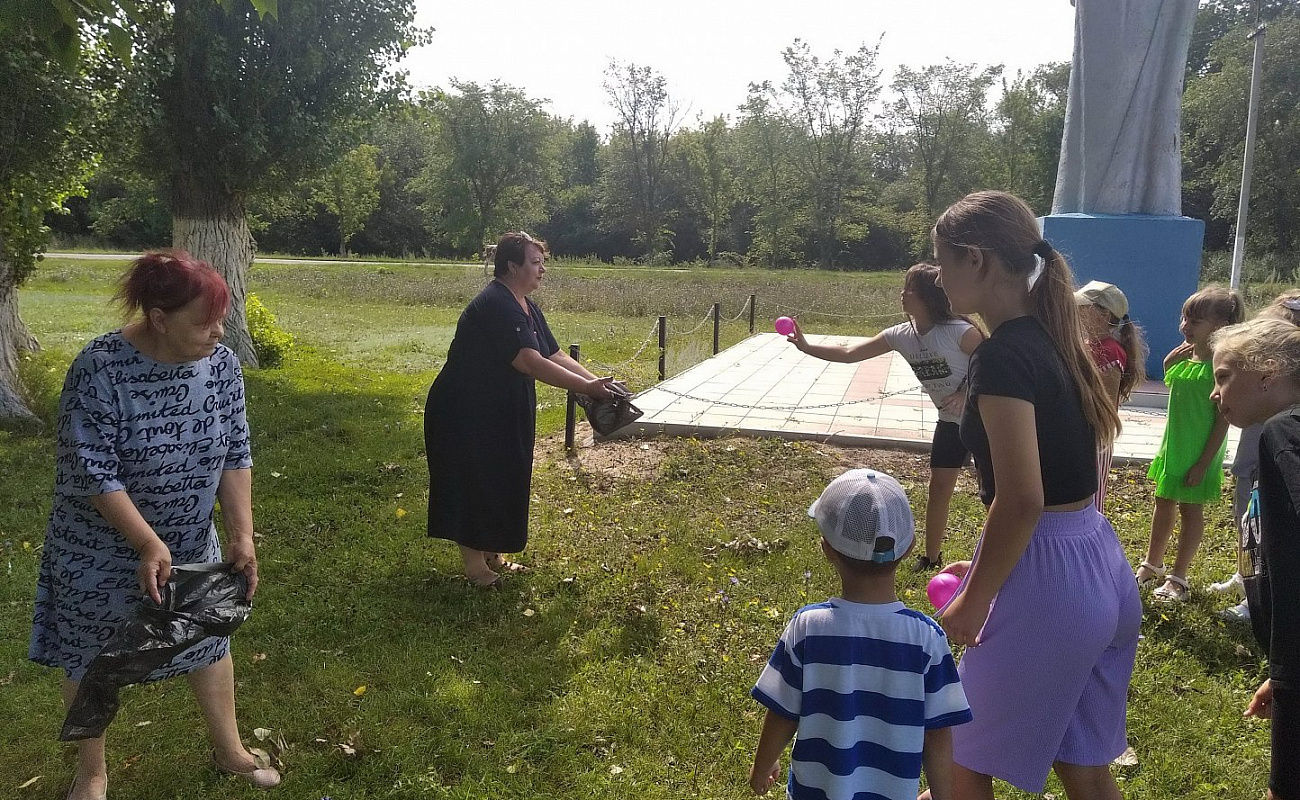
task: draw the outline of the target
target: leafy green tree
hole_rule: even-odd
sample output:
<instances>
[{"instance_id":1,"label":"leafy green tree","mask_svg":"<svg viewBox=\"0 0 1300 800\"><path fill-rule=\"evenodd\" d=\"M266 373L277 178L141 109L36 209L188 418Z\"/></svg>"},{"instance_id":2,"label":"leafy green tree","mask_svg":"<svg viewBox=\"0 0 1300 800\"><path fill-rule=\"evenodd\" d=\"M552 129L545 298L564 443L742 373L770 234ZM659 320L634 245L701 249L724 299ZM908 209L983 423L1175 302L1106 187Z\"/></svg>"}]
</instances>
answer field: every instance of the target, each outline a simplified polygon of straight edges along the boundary
<instances>
[{"instance_id":1,"label":"leafy green tree","mask_svg":"<svg viewBox=\"0 0 1300 800\"><path fill-rule=\"evenodd\" d=\"M136 16L136 5L129 0L78 0L74 3L57 0L0 0L0 40L15 33L27 40L23 48L59 64L70 72L78 68L86 40L94 41L101 34L119 58L129 62L131 50L131 38L128 29L130 17ZM274 0L269 0L271 6L273 11Z\"/></svg>"},{"instance_id":2,"label":"leafy green tree","mask_svg":"<svg viewBox=\"0 0 1300 800\"><path fill-rule=\"evenodd\" d=\"M680 123L681 107L669 94L665 77L650 68L611 61L606 71L604 87L616 117L606 154L607 163L602 175L600 207L606 226L629 233L637 254L652 260L665 258L671 249L667 230L668 202L666 181L672 138Z\"/></svg>"},{"instance_id":3,"label":"leafy green tree","mask_svg":"<svg viewBox=\"0 0 1300 800\"><path fill-rule=\"evenodd\" d=\"M1258 21L1266 23L1283 16L1294 16L1297 11L1297 0L1200 0L1190 45L1187 69L1187 80L1214 70L1214 66L1210 53L1212 46L1225 36L1236 26L1250 24L1252 29L1258 13Z\"/></svg>"},{"instance_id":4,"label":"leafy green tree","mask_svg":"<svg viewBox=\"0 0 1300 800\"><path fill-rule=\"evenodd\" d=\"M701 124L699 129L679 134L685 159L685 177L689 184L691 199L703 216L707 257L711 264L717 260L719 238L729 219L735 203L736 177L733 135L725 117L719 116Z\"/></svg>"},{"instance_id":5,"label":"leafy green tree","mask_svg":"<svg viewBox=\"0 0 1300 800\"><path fill-rule=\"evenodd\" d=\"M1254 25L1248 21L1231 29L1209 49L1209 71L1190 80L1184 95L1184 213L1208 216L1207 246L1226 246L1235 218L1240 186L1251 69L1253 61L1253 43L1244 38ZM1300 19L1295 15L1279 17L1269 24L1265 41L1248 235L1255 248L1290 255L1300 246L1300 219L1295 212L1295 198L1300 196Z\"/></svg>"},{"instance_id":6,"label":"leafy green tree","mask_svg":"<svg viewBox=\"0 0 1300 800\"><path fill-rule=\"evenodd\" d=\"M599 133L589 122L582 122L577 125L561 124L557 133L560 182L548 204L550 211L547 221L538 227L540 233L554 252L580 256L593 256L610 261L616 255L625 255L630 252L630 241L603 228L598 211L600 172L603 145Z\"/></svg>"},{"instance_id":7,"label":"leafy green tree","mask_svg":"<svg viewBox=\"0 0 1300 800\"><path fill-rule=\"evenodd\" d=\"M86 74L77 65L70 69L52 60L34 34L18 27L0 27L0 145L0 424L31 423L35 420L18 390L17 361L19 352L35 350L39 345L19 316L17 304L17 287L31 274L47 242L48 230L42 223L46 211L59 208L63 199L79 188L93 158L93 127L98 115L98 91Z\"/></svg>"},{"instance_id":8,"label":"leafy green tree","mask_svg":"<svg viewBox=\"0 0 1300 800\"><path fill-rule=\"evenodd\" d=\"M380 173L377 161L379 154L378 148L370 144L360 144L327 170L314 189L312 197L338 219L339 254L344 257L350 256L349 245L353 237L364 228L367 220L378 206Z\"/></svg>"},{"instance_id":9,"label":"leafy green tree","mask_svg":"<svg viewBox=\"0 0 1300 800\"><path fill-rule=\"evenodd\" d=\"M427 168L431 154L435 147L435 123L428 111L412 103L403 103L380 117L366 138L379 149L380 176L378 206L364 229L353 241L357 251L399 256L430 253L433 237L428 217L421 208L425 198L416 190L417 177Z\"/></svg>"},{"instance_id":10,"label":"leafy green tree","mask_svg":"<svg viewBox=\"0 0 1300 800\"><path fill-rule=\"evenodd\" d=\"M795 243L793 225L798 205L791 154L800 140L800 132L785 117L773 99L774 91L770 83L750 85L748 101L741 107L742 118L735 131L741 179L741 196L750 208L752 240L748 255L770 267L790 263Z\"/></svg>"},{"instance_id":11,"label":"leafy green tree","mask_svg":"<svg viewBox=\"0 0 1300 800\"><path fill-rule=\"evenodd\" d=\"M391 69L407 48L425 37L413 26L414 0L282 0L274 18L261 16L250 0L225 0L225 9L208 0L157 0L138 29L130 108L122 110L122 126L140 132L137 147L140 167L168 186L173 217L173 245L212 263L230 283L233 300L225 340L246 364L257 364L244 313L247 273L255 250L245 207L251 193L270 187L289 186L317 174L356 144L362 122L400 95L404 75Z\"/></svg>"},{"instance_id":12,"label":"leafy green tree","mask_svg":"<svg viewBox=\"0 0 1300 800\"><path fill-rule=\"evenodd\" d=\"M1019 73L1009 82L1003 77L1001 96L996 104L993 118L987 171L990 183L1020 196L1033 208L1044 213L1051 207L1063 131L1070 65L1066 62L1040 66L1027 75Z\"/></svg>"},{"instance_id":13,"label":"leafy green tree","mask_svg":"<svg viewBox=\"0 0 1300 800\"><path fill-rule=\"evenodd\" d=\"M554 176L556 165L554 120L542 109L541 101L531 99L521 90L494 81L487 87L451 80L452 92L434 91L423 98L435 121L436 146L420 182L439 228L449 237L454 248L461 253L477 252L491 235L507 228L530 228L546 218L543 201Z\"/></svg>"},{"instance_id":14,"label":"leafy green tree","mask_svg":"<svg viewBox=\"0 0 1300 800\"><path fill-rule=\"evenodd\" d=\"M824 268L835 268L847 227L858 224L862 219L854 214L854 195L862 187L871 128L870 109L880 92L880 72L877 68L878 47L862 46L847 56L837 49L826 61L812 54L808 44L798 39L782 53L788 73L779 93L771 91L770 85L759 85L760 92L766 88L774 106L802 135L799 145L789 151L804 196L809 243L817 262Z\"/></svg>"},{"instance_id":15,"label":"leafy green tree","mask_svg":"<svg viewBox=\"0 0 1300 800\"><path fill-rule=\"evenodd\" d=\"M911 156L910 170L920 183L925 212L932 218L949 202L966 193L979 183L978 167L981 144L987 140L987 129L983 123L987 93L1002 71L1001 65L978 70L975 65L946 62L916 70L904 66L899 68L892 83L892 89L897 98L890 106L890 118L897 131L906 138Z\"/></svg>"}]
</instances>

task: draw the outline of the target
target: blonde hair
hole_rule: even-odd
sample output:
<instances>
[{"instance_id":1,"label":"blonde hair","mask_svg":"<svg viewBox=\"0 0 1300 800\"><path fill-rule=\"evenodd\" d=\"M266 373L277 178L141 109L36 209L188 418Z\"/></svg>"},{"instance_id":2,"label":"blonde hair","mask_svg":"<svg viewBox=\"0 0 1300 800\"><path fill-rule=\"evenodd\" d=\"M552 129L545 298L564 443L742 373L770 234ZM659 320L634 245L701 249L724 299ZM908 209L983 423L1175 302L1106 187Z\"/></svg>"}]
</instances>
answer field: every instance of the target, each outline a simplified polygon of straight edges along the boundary
<instances>
[{"instance_id":1,"label":"blonde hair","mask_svg":"<svg viewBox=\"0 0 1300 800\"><path fill-rule=\"evenodd\" d=\"M1210 342L1216 356L1229 358L1242 368L1251 371L1284 378L1300 386L1300 328L1294 324L1277 318L1259 317L1246 322L1224 327L1212 334Z\"/></svg>"},{"instance_id":2,"label":"blonde hair","mask_svg":"<svg viewBox=\"0 0 1300 800\"><path fill-rule=\"evenodd\" d=\"M1278 319L1300 327L1300 289L1293 289L1281 293L1268 305L1259 311L1256 317Z\"/></svg>"},{"instance_id":3,"label":"blonde hair","mask_svg":"<svg viewBox=\"0 0 1300 800\"><path fill-rule=\"evenodd\" d=\"M1044 269L1029 292L1031 315L1043 326L1080 393L1082 409L1100 444L1112 443L1120 430L1121 422L1112 398L1108 395L1083 340L1074 291L1073 275L1064 257L1042 238L1033 212L1023 200L1006 192L984 191L970 194L953 204L940 216L933 229L934 239L951 247L973 249L996 255L1010 274L1029 279L1040 258Z\"/></svg>"}]
</instances>

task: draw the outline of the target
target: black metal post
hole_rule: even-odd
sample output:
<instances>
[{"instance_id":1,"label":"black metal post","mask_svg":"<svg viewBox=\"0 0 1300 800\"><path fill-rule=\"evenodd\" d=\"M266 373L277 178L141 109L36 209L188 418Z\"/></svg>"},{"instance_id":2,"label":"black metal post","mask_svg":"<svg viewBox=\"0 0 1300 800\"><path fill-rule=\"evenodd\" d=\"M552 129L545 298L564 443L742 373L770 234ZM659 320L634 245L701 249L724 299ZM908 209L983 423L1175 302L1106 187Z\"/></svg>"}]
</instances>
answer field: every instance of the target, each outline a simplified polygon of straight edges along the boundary
<instances>
[{"instance_id":1,"label":"black metal post","mask_svg":"<svg viewBox=\"0 0 1300 800\"><path fill-rule=\"evenodd\" d=\"M712 307L713 325L713 355L717 355L719 351L720 315L720 302L715 302Z\"/></svg>"},{"instance_id":2,"label":"black metal post","mask_svg":"<svg viewBox=\"0 0 1300 800\"><path fill-rule=\"evenodd\" d=\"M755 334L756 310L756 295L752 293L749 297L749 334Z\"/></svg>"},{"instance_id":3,"label":"black metal post","mask_svg":"<svg viewBox=\"0 0 1300 800\"><path fill-rule=\"evenodd\" d=\"M576 400L574 391L569 391L567 395L565 433L565 450L572 451L575 447L576 407ZM569 349L569 355L576 361L580 360L580 345L574 342Z\"/></svg>"},{"instance_id":4,"label":"black metal post","mask_svg":"<svg viewBox=\"0 0 1300 800\"><path fill-rule=\"evenodd\" d=\"M665 381L666 353L666 335L667 317L662 315L658 317L658 341L659 351L658 368L659 382Z\"/></svg>"}]
</instances>

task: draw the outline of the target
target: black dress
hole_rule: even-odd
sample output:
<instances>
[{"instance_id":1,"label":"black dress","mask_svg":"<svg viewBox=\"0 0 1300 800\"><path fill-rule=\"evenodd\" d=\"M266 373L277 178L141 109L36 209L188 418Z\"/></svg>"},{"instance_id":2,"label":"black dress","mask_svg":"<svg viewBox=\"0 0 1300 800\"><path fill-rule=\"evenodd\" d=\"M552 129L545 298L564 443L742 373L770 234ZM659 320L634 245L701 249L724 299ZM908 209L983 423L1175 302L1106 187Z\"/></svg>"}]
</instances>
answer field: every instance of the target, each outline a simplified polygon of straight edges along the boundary
<instances>
[{"instance_id":1,"label":"black dress","mask_svg":"<svg viewBox=\"0 0 1300 800\"><path fill-rule=\"evenodd\" d=\"M526 547L536 414L535 379L516 370L511 364L522 348L533 348L548 358L560 349L537 305L527 298L527 314L507 287L493 280L462 312L446 363L430 388L425 410L424 431L430 478L428 536L450 540L473 549L491 552L520 552Z\"/></svg>"}]
</instances>

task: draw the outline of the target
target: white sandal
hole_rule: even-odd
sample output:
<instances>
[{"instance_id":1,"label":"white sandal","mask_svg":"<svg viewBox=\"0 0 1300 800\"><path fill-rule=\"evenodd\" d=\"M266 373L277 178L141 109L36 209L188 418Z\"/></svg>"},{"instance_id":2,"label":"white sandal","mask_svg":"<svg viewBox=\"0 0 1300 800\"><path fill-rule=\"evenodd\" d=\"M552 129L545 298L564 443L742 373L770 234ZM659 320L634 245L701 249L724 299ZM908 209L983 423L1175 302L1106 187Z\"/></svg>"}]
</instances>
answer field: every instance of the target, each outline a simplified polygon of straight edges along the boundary
<instances>
[{"instance_id":1,"label":"white sandal","mask_svg":"<svg viewBox=\"0 0 1300 800\"><path fill-rule=\"evenodd\" d=\"M1186 602L1190 593L1190 586L1188 580L1172 574L1168 574L1165 583L1153 591L1153 599L1159 603L1181 603Z\"/></svg>"},{"instance_id":2,"label":"white sandal","mask_svg":"<svg viewBox=\"0 0 1300 800\"><path fill-rule=\"evenodd\" d=\"M1145 587L1158 580L1166 577L1167 569L1162 565L1158 566L1145 561L1141 561L1135 573L1135 579L1140 587ZM1142 570L1147 570L1150 574L1144 577L1138 573Z\"/></svg>"}]
</instances>

